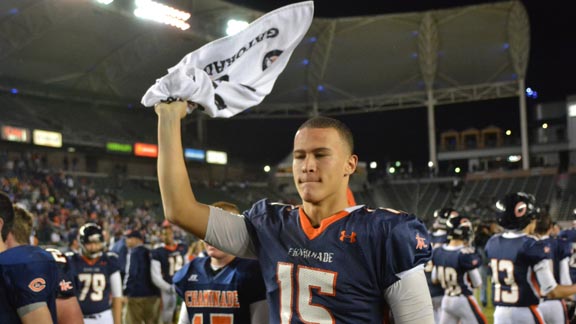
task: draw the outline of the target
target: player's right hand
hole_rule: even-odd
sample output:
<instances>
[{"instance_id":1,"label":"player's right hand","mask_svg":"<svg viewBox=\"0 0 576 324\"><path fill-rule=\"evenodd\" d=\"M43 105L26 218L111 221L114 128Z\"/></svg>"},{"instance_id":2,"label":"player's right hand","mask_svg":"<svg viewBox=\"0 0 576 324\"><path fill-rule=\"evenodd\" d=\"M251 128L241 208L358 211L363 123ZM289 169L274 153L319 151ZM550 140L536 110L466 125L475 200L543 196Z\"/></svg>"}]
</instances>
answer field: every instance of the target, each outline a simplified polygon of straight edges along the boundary
<instances>
[{"instance_id":1,"label":"player's right hand","mask_svg":"<svg viewBox=\"0 0 576 324\"><path fill-rule=\"evenodd\" d=\"M167 102L161 102L155 105L155 111L158 116L175 116L181 119L185 117L187 113L188 104L184 101L174 101L169 103Z\"/></svg>"}]
</instances>

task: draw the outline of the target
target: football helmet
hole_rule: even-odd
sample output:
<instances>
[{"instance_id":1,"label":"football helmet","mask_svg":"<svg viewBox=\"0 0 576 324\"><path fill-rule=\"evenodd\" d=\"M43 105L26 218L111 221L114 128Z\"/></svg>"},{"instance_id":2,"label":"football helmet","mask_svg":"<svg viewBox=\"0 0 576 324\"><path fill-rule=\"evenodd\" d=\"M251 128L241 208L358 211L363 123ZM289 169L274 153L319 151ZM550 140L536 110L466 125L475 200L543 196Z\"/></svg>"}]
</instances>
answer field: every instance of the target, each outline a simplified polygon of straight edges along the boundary
<instances>
[{"instance_id":1,"label":"football helmet","mask_svg":"<svg viewBox=\"0 0 576 324\"><path fill-rule=\"evenodd\" d=\"M447 239L449 240L456 239L465 241L469 241L473 239L474 232L473 230L473 226L470 220L466 217L460 215L456 215L449 218L446 223L447 229Z\"/></svg>"},{"instance_id":2,"label":"football helmet","mask_svg":"<svg viewBox=\"0 0 576 324\"><path fill-rule=\"evenodd\" d=\"M510 193L496 203L498 222L503 228L511 230L522 230L534 219L538 217L540 213L540 208L536 205L536 201L533 195L523 192L516 192L514 193Z\"/></svg>"},{"instance_id":3,"label":"football helmet","mask_svg":"<svg viewBox=\"0 0 576 324\"><path fill-rule=\"evenodd\" d=\"M81 249L81 253L85 256L89 258L96 258L100 256L103 250L104 246L104 238L103 233L101 227L96 224L92 223L87 223L79 229L79 244ZM99 243L99 245L93 246L92 245L89 249L86 245L90 243Z\"/></svg>"},{"instance_id":4,"label":"football helmet","mask_svg":"<svg viewBox=\"0 0 576 324\"><path fill-rule=\"evenodd\" d=\"M446 230L446 223L449 217L458 215L458 212L454 209L449 207L445 207L437 210L434 213L434 219L435 217L434 225L434 229L439 229Z\"/></svg>"}]
</instances>

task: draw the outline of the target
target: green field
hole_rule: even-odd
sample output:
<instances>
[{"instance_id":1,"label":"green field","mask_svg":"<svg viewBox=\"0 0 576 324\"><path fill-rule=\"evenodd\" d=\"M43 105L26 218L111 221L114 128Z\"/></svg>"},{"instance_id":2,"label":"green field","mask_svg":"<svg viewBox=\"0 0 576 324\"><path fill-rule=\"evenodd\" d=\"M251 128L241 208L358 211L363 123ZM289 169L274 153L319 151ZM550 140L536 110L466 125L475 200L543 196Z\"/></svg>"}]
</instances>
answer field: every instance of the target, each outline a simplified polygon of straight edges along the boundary
<instances>
[{"instance_id":1,"label":"green field","mask_svg":"<svg viewBox=\"0 0 576 324\"><path fill-rule=\"evenodd\" d=\"M475 297L479 304L483 312L486 317L489 324L493 324L493 318L494 308L492 304L491 297L491 281L489 276L487 282L488 282L487 289L488 302L487 307L482 307L481 303L480 302L480 289L475 289Z\"/></svg>"}]
</instances>

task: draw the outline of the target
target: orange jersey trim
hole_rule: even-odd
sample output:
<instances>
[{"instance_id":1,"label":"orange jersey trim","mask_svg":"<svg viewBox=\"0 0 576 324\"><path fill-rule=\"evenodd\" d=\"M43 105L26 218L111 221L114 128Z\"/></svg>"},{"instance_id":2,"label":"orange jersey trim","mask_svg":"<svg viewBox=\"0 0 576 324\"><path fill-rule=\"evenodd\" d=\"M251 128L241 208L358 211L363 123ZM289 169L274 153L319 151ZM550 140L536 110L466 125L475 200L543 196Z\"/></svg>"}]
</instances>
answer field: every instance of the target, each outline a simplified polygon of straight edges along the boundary
<instances>
[{"instance_id":1,"label":"orange jersey trim","mask_svg":"<svg viewBox=\"0 0 576 324\"><path fill-rule=\"evenodd\" d=\"M88 258L83 255L81 255L82 258L88 265L93 266L100 260L100 257L93 259Z\"/></svg>"},{"instance_id":2,"label":"orange jersey trim","mask_svg":"<svg viewBox=\"0 0 576 324\"><path fill-rule=\"evenodd\" d=\"M299 209L300 222L302 229L310 241L319 236L325 229L333 223L349 215L349 212L345 210L339 212L329 217L324 219L320 222L320 226L318 228L314 228L311 223L309 219L305 213L302 206Z\"/></svg>"},{"instance_id":3,"label":"orange jersey trim","mask_svg":"<svg viewBox=\"0 0 576 324\"><path fill-rule=\"evenodd\" d=\"M533 305L529 306L530 309L533 314L533 316L537 319L539 324L545 324L545 323L540 314L537 308L537 305Z\"/></svg>"},{"instance_id":4,"label":"orange jersey trim","mask_svg":"<svg viewBox=\"0 0 576 324\"><path fill-rule=\"evenodd\" d=\"M175 244L171 245L165 245L164 248L169 251L172 252L173 252L178 249L178 244Z\"/></svg>"}]
</instances>

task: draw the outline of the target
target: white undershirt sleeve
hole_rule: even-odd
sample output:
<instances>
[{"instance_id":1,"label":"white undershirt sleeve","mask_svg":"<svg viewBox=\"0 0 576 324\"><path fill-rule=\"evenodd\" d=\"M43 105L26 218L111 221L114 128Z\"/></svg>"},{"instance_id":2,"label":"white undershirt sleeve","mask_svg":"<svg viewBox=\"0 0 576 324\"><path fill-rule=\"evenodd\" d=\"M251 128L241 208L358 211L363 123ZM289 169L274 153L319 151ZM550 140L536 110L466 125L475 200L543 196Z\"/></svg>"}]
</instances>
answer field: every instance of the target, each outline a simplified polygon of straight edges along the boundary
<instances>
[{"instance_id":1,"label":"white undershirt sleeve","mask_svg":"<svg viewBox=\"0 0 576 324\"><path fill-rule=\"evenodd\" d=\"M563 285L572 285L572 282L569 271L569 257L567 257L559 261L559 274L560 284Z\"/></svg>"},{"instance_id":2,"label":"white undershirt sleeve","mask_svg":"<svg viewBox=\"0 0 576 324\"><path fill-rule=\"evenodd\" d=\"M551 270L550 261L549 259L544 259L536 264L533 268L540 286L540 291L543 297L547 295L558 285L555 279Z\"/></svg>"},{"instance_id":3,"label":"white undershirt sleeve","mask_svg":"<svg viewBox=\"0 0 576 324\"><path fill-rule=\"evenodd\" d=\"M122 297L122 281L120 273L120 271L115 271L117 272L112 273L110 277L111 289L111 293L113 298L117 298Z\"/></svg>"},{"instance_id":4,"label":"white undershirt sleeve","mask_svg":"<svg viewBox=\"0 0 576 324\"><path fill-rule=\"evenodd\" d=\"M428 291L426 278L423 269L423 264L399 274L400 279L385 290L384 296L392 312L395 324L434 324L434 318L431 297Z\"/></svg>"},{"instance_id":5,"label":"white undershirt sleeve","mask_svg":"<svg viewBox=\"0 0 576 324\"><path fill-rule=\"evenodd\" d=\"M478 267L467 272L473 288L477 288L481 286L482 282L482 280L479 269Z\"/></svg>"},{"instance_id":6,"label":"white undershirt sleeve","mask_svg":"<svg viewBox=\"0 0 576 324\"><path fill-rule=\"evenodd\" d=\"M178 324L191 324L190 321L187 311L187 308L185 302L182 302L181 307L179 314Z\"/></svg>"},{"instance_id":7,"label":"white undershirt sleeve","mask_svg":"<svg viewBox=\"0 0 576 324\"><path fill-rule=\"evenodd\" d=\"M251 324L264 324L268 323L269 317L269 311L267 302L265 299L254 303L250 304Z\"/></svg>"},{"instance_id":8,"label":"white undershirt sleeve","mask_svg":"<svg viewBox=\"0 0 576 324\"><path fill-rule=\"evenodd\" d=\"M164 280L162 275L161 268L161 264L159 260L152 259L151 262L151 278L155 286L159 288L161 290L165 292L170 292L171 290L171 284L170 284Z\"/></svg>"},{"instance_id":9,"label":"white undershirt sleeve","mask_svg":"<svg viewBox=\"0 0 576 324\"><path fill-rule=\"evenodd\" d=\"M256 258L256 252L246 227L245 219L243 215L235 214L210 205L210 214L205 239L205 241L223 251L239 257L250 258Z\"/></svg>"}]
</instances>

